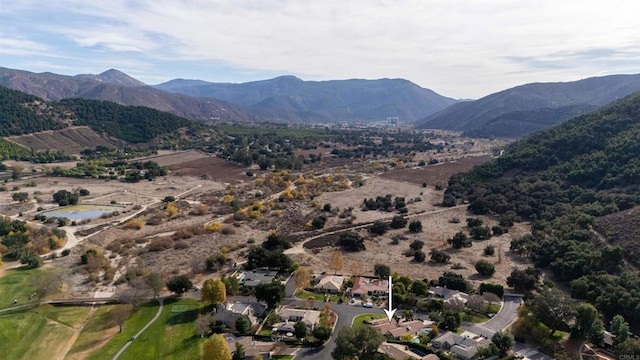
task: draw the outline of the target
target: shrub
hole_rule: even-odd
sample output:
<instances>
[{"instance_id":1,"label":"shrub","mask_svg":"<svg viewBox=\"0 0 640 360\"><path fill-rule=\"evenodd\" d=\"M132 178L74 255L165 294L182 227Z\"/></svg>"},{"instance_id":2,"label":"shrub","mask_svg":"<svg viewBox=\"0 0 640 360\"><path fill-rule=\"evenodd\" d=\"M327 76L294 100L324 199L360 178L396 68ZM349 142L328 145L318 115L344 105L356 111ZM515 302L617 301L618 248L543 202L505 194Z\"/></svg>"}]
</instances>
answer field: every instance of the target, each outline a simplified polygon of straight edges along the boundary
<instances>
[{"instance_id":1,"label":"shrub","mask_svg":"<svg viewBox=\"0 0 640 360\"><path fill-rule=\"evenodd\" d=\"M314 229L321 229L325 226L326 220L327 220L325 216L318 216L320 217L315 217L311 222L311 227Z\"/></svg>"},{"instance_id":2,"label":"shrub","mask_svg":"<svg viewBox=\"0 0 640 360\"><path fill-rule=\"evenodd\" d=\"M207 205L203 204L198 204L191 210L190 214L195 215L204 215L208 213L209 212L209 208Z\"/></svg>"},{"instance_id":3,"label":"shrub","mask_svg":"<svg viewBox=\"0 0 640 360\"><path fill-rule=\"evenodd\" d=\"M422 225L421 221L417 220L413 221L409 224L409 231L413 233L417 233L422 232Z\"/></svg>"},{"instance_id":4,"label":"shrub","mask_svg":"<svg viewBox=\"0 0 640 360\"><path fill-rule=\"evenodd\" d=\"M485 293L485 292L489 292L494 294L501 298L503 297L504 293L504 287L501 285L497 284L485 283L481 283L479 289L479 291L481 295Z\"/></svg>"},{"instance_id":5,"label":"shrub","mask_svg":"<svg viewBox=\"0 0 640 360\"><path fill-rule=\"evenodd\" d=\"M508 228L496 225L491 228L494 237L495 236L499 236L503 234L508 233Z\"/></svg>"},{"instance_id":6,"label":"shrub","mask_svg":"<svg viewBox=\"0 0 640 360\"><path fill-rule=\"evenodd\" d=\"M180 228L176 230L173 236L173 240L188 239L192 237L193 237L193 233L187 228Z\"/></svg>"},{"instance_id":7,"label":"shrub","mask_svg":"<svg viewBox=\"0 0 640 360\"><path fill-rule=\"evenodd\" d=\"M148 251L153 252L159 252L168 249L172 248L173 244L173 240L166 238L157 238L153 240L152 240L148 247Z\"/></svg>"},{"instance_id":8,"label":"shrub","mask_svg":"<svg viewBox=\"0 0 640 360\"><path fill-rule=\"evenodd\" d=\"M146 224L154 226L155 225L160 225L163 221L162 217L156 215L146 220Z\"/></svg>"},{"instance_id":9,"label":"shrub","mask_svg":"<svg viewBox=\"0 0 640 360\"><path fill-rule=\"evenodd\" d=\"M62 256L68 256L70 254L71 250L69 249L64 249L61 253Z\"/></svg>"},{"instance_id":10,"label":"shrub","mask_svg":"<svg viewBox=\"0 0 640 360\"><path fill-rule=\"evenodd\" d=\"M484 250L484 255L487 256L493 256L495 253L495 247L492 245L487 245Z\"/></svg>"},{"instance_id":11,"label":"shrub","mask_svg":"<svg viewBox=\"0 0 640 360\"><path fill-rule=\"evenodd\" d=\"M456 217L454 217L450 219L449 222L449 223L453 223L454 224L460 223L460 219Z\"/></svg>"},{"instance_id":12,"label":"shrub","mask_svg":"<svg viewBox=\"0 0 640 360\"><path fill-rule=\"evenodd\" d=\"M495 266L491 263L488 261L483 259L476 262L475 267L476 271L480 274L486 276L492 276L495 272Z\"/></svg>"},{"instance_id":13,"label":"shrub","mask_svg":"<svg viewBox=\"0 0 640 360\"><path fill-rule=\"evenodd\" d=\"M127 229L140 230L144 227L145 224L142 219L131 219L126 222L124 227Z\"/></svg>"},{"instance_id":14,"label":"shrub","mask_svg":"<svg viewBox=\"0 0 640 360\"><path fill-rule=\"evenodd\" d=\"M414 259L415 261L420 263L424 262L426 258L426 254L422 251L420 250L418 250L414 252Z\"/></svg>"},{"instance_id":15,"label":"shrub","mask_svg":"<svg viewBox=\"0 0 640 360\"><path fill-rule=\"evenodd\" d=\"M168 204L167 202L165 209L169 215L170 216L174 216L178 214L179 213L179 209L175 203L176 202L169 202Z\"/></svg>"},{"instance_id":16,"label":"shrub","mask_svg":"<svg viewBox=\"0 0 640 360\"><path fill-rule=\"evenodd\" d=\"M222 224L218 222L212 222L210 223L205 225L205 229L210 232L218 232L222 228Z\"/></svg>"},{"instance_id":17,"label":"shrub","mask_svg":"<svg viewBox=\"0 0 640 360\"><path fill-rule=\"evenodd\" d=\"M415 240L410 244L410 248L415 251L420 250L423 248L424 244L424 242L420 240Z\"/></svg>"},{"instance_id":18,"label":"shrub","mask_svg":"<svg viewBox=\"0 0 640 360\"><path fill-rule=\"evenodd\" d=\"M467 225L469 228L481 226L483 225L483 221L481 219L477 218L467 218L466 221Z\"/></svg>"},{"instance_id":19,"label":"shrub","mask_svg":"<svg viewBox=\"0 0 640 360\"><path fill-rule=\"evenodd\" d=\"M390 224L390 227L393 229L399 229L403 228L407 225L407 221L408 222L406 218L402 216L397 215L395 216L394 216Z\"/></svg>"},{"instance_id":20,"label":"shrub","mask_svg":"<svg viewBox=\"0 0 640 360\"><path fill-rule=\"evenodd\" d=\"M450 258L450 255L442 251L436 249L432 249L430 252L430 257L432 261L445 264L449 262Z\"/></svg>"},{"instance_id":21,"label":"shrub","mask_svg":"<svg viewBox=\"0 0 640 360\"><path fill-rule=\"evenodd\" d=\"M386 233L389 228L389 224L386 223L382 221L377 221L368 228L369 232L370 232L377 235L382 235Z\"/></svg>"},{"instance_id":22,"label":"shrub","mask_svg":"<svg viewBox=\"0 0 640 360\"><path fill-rule=\"evenodd\" d=\"M233 227L229 226L224 226L220 229L220 233L224 235L231 235L236 234L236 230Z\"/></svg>"}]
</instances>

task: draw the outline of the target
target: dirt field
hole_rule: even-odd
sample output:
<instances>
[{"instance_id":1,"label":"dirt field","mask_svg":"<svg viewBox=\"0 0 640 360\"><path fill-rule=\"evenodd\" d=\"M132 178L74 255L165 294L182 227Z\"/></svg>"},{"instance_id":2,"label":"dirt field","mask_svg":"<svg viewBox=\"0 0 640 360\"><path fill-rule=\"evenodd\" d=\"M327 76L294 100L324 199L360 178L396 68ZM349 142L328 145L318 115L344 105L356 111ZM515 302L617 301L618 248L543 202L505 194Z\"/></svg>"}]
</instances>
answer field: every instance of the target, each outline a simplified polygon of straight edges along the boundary
<instances>
[{"instance_id":1,"label":"dirt field","mask_svg":"<svg viewBox=\"0 0 640 360\"><path fill-rule=\"evenodd\" d=\"M236 183L250 179L246 174L246 169L209 154L194 150L178 151L160 150L157 155L133 159L136 161L153 161L157 163L161 166L166 166L175 176L190 176L228 183Z\"/></svg>"},{"instance_id":2,"label":"dirt field","mask_svg":"<svg viewBox=\"0 0 640 360\"><path fill-rule=\"evenodd\" d=\"M447 186L448 180L452 175L469 170L476 165L481 164L490 160L491 156L472 156L463 158L458 160L419 167L407 169L399 169L386 172L381 175L382 178L389 179L418 184L425 182L429 185L438 185Z\"/></svg>"},{"instance_id":3,"label":"dirt field","mask_svg":"<svg viewBox=\"0 0 640 360\"><path fill-rule=\"evenodd\" d=\"M54 150L63 151L68 154L76 154L85 149L90 148L92 149L99 145L110 147L117 146L116 143L98 134L87 126L78 126L56 131L45 131L26 135L6 137L7 140L14 142L27 148L31 148L37 151Z\"/></svg>"},{"instance_id":4,"label":"dirt field","mask_svg":"<svg viewBox=\"0 0 640 360\"><path fill-rule=\"evenodd\" d=\"M376 177L367 179L364 186L336 193L326 193L316 199L322 203L326 203L343 208L354 206L355 225L384 218L388 219L397 214L379 211L361 211L360 205L365 197L389 194L396 196L403 196L407 199L418 197L423 200L408 205L410 221L421 220L424 232L416 234L410 233L406 229L392 230L382 236L372 236L365 230L358 230L366 239L366 251L354 253L344 253L345 260L344 273L350 273L354 262L358 262L366 273L372 274L374 264L381 263L389 265L394 272L414 278L437 279L444 271L452 271L462 274L469 279L477 286L480 282L488 281L506 284L506 278L514 267L525 266L508 251L512 238L521 236L529 231L527 224L518 224L507 234L484 241L474 241L473 247L456 250L451 248L445 241L459 231L466 231L465 222L466 218L471 216L464 206L453 208L443 208L436 205L442 198L443 191L437 191L431 186L425 188L405 182ZM413 240L420 240L425 243L423 251L428 254L431 249L436 248L444 251L451 255L451 264L437 264L427 261L421 264L413 262L413 257L404 255ZM304 254L293 254L292 258L304 265L311 266L316 272L326 271L334 247L323 247L314 249L304 249ZM495 264L497 273L491 278L479 276L475 269L475 262L484 258ZM496 248L496 255L489 257L483 256L483 249L490 244ZM326 227L336 226L342 220L336 217L329 217ZM398 245L392 245L393 236L404 236ZM484 223L490 226L497 225L496 221L483 217ZM451 218L458 218L460 223L450 223ZM498 254L501 248L502 254L500 261Z\"/></svg>"}]
</instances>

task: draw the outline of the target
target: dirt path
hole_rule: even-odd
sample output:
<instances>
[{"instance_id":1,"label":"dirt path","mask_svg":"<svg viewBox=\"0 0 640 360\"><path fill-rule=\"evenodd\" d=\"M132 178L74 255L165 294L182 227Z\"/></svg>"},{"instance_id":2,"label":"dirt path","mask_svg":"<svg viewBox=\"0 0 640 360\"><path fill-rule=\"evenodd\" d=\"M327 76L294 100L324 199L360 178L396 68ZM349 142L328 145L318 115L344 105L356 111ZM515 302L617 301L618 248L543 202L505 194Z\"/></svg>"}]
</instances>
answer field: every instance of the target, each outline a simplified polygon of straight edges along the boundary
<instances>
[{"instance_id":1,"label":"dirt path","mask_svg":"<svg viewBox=\"0 0 640 360\"><path fill-rule=\"evenodd\" d=\"M160 299L157 299L160 305L158 310L156 314L138 333L132 337L132 339L136 339L137 338L150 326L159 318L163 310L163 303L164 299L162 298L158 298ZM123 346L113 358L113 360L117 360L119 357L127 348L134 340L130 340Z\"/></svg>"},{"instance_id":2,"label":"dirt path","mask_svg":"<svg viewBox=\"0 0 640 360\"><path fill-rule=\"evenodd\" d=\"M89 312L85 318L80 325L76 328L74 328L74 332L71 338L69 338L64 347L60 349L61 350L50 359L57 360L64 360L67 354L75 343L79 337L83 329L87 323L89 319L96 310L95 306L92 306Z\"/></svg>"}]
</instances>

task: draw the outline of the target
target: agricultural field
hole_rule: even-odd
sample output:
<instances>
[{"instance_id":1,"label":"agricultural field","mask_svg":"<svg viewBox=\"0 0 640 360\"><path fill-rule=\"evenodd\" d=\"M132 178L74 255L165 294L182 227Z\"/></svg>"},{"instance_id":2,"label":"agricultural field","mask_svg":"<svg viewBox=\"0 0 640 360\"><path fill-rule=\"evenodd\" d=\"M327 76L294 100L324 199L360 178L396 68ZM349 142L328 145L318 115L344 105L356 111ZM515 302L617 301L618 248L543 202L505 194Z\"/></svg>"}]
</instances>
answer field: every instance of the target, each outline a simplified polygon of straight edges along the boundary
<instances>
[{"instance_id":1,"label":"agricultural field","mask_svg":"<svg viewBox=\"0 0 640 360\"><path fill-rule=\"evenodd\" d=\"M121 142L101 136L87 126L76 126L55 131L46 131L24 135L7 137L6 139L28 148L38 151L55 150L64 152L68 154L77 154L81 151L88 148L94 148L99 145L103 146L112 147L120 144Z\"/></svg>"}]
</instances>

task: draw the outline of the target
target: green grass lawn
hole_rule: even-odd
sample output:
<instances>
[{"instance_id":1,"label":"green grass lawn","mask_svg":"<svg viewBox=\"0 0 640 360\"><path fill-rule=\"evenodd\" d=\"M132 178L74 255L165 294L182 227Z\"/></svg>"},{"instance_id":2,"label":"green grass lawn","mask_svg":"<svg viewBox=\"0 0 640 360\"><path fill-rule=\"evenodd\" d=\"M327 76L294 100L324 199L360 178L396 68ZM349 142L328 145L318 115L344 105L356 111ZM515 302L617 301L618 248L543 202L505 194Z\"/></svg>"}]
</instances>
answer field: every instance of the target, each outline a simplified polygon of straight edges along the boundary
<instances>
[{"instance_id":1,"label":"green grass lawn","mask_svg":"<svg viewBox=\"0 0 640 360\"><path fill-rule=\"evenodd\" d=\"M1 309L13 306L13 302L17 299L19 304L23 304L31 302L36 302L28 300L28 296L34 292L34 288L32 282L33 276L44 270L38 269L15 269L13 270L7 270L5 275L0 280L0 309Z\"/></svg>"},{"instance_id":2,"label":"green grass lawn","mask_svg":"<svg viewBox=\"0 0 640 360\"><path fill-rule=\"evenodd\" d=\"M273 359L280 360L293 360L294 358L294 356L292 355L275 355L271 358Z\"/></svg>"},{"instance_id":3,"label":"green grass lawn","mask_svg":"<svg viewBox=\"0 0 640 360\"><path fill-rule=\"evenodd\" d=\"M109 305L105 306L96 307L88 319L78 338L69 351L66 358L73 359L80 356L81 353L88 351L95 347L100 347L100 344L109 340L109 330L117 326L117 325L111 321L109 313L114 308L120 305Z\"/></svg>"},{"instance_id":4,"label":"green grass lawn","mask_svg":"<svg viewBox=\"0 0 640 360\"><path fill-rule=\"evenodd\" d=\"M132 342L125 352L121 355L119 359L152 359L156 358L169 359L197 359L201 357L201 345L205 339L201 339L197 333L195 321L199 313L201 304L197 300L185 299L175 300L171 299L165 301L165 305L161 315L147 330ZM118 334L103 348L93 353L89 358L94 359L111 359L116 352L156 314L158 305L144 307L130 318L125 324L125 329L122 334ZM176 311L172 311L177 304Z\"/></svg>"},{"instance_id":5,"label":"green grass lawn","mask_svg":"<svg viewBox=\"0 0 640 360\"><path fill-rule=\"evenodd\" d=\"M299 298L304 300L308 299L312 297L316 300L320 301L324 301L325 299L325 294L319 293L310 292L302 289L298 289L295 293L295 296ZM330 295L329 300L331 302L337 302L341 298L337 295Z\"/></svg>"},{"instance_id":6,"label":"green grass lawn","mask_svg":"<svg viewBox=\"0 0 640 360\"><path fill-rule=\"evenodd\" d=\"M4 359L47 359L52 358L52 354L56 354L64 348L79 326L90 312L90 307L57 307L49 305L44 305L38 307L26 309L22 311L14 312L0 316L0 352Z\"/></svg>"},{"instance_id":7,"label":"green grass lawn","mask_svg":"<svg viewBox=\"0 0 640 360\"><path fill-rule=\"evenodd\" d=\"M355 317L353 321L353 327L362 326L365 320L372 320L386 318L386 315L377 313L376 314L372 313L365 313L367 314L362 314Z\"/></svg>"}]
</instances>

